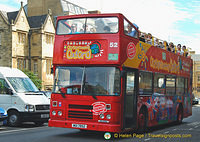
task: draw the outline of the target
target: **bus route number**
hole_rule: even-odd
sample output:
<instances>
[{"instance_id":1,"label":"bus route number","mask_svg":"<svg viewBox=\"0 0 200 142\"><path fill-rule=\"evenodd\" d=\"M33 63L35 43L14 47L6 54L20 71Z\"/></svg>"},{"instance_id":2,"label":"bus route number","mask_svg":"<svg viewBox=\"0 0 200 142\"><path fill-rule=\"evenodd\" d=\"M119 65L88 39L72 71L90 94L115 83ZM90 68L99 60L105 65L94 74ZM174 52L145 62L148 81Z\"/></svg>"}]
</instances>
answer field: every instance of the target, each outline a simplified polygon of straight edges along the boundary
<instances>
[{"instance_id":1,"label":"bus route number","mask_svg":"<svg viewBox=\"0 0 200 142\"><path fill-rule=\"evenodd\" d=\"M117 48L118 47L118 43L116 42L110 42L110 47L113 48Z\"/></svg>"}]
</instances>

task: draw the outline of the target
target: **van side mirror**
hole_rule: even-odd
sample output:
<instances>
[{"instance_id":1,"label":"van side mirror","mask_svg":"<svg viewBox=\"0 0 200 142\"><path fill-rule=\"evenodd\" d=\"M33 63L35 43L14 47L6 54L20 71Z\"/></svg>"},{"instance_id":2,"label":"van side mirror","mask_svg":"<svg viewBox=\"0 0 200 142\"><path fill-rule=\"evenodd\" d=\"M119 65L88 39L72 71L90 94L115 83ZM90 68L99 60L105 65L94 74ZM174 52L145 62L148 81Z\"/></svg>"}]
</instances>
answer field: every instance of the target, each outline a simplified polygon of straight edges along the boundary
<instances>
[{"instance_id":1,"label":"van side mirror","mask_svg":"<svg viewBox=\"0 0 200 142\"><path fill-rule=\"evenodd\" d=\"M13 93L12 89L8 88L7 91L7 92L9 95L13 95Z\"/></svg>"}]
</instances>

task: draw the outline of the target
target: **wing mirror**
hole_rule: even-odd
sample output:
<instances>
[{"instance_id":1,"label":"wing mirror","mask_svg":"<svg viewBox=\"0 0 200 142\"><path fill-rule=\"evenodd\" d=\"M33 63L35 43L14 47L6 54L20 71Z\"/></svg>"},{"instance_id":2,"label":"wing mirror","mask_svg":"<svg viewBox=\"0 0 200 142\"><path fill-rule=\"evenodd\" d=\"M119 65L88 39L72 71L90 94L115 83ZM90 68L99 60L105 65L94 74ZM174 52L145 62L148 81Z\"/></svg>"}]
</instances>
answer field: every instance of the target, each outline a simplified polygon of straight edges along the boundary
<instances>
[{"instance_id":1,"label":"wing mirror","mask_svg":"<svg viewBox=\"0 0 200 142\"><path fill-rule=\"evenodd\" d=\"M12 89L8 88L7 90L7 94L13 95L13 93Z\"/></svg>"}]
</instances>

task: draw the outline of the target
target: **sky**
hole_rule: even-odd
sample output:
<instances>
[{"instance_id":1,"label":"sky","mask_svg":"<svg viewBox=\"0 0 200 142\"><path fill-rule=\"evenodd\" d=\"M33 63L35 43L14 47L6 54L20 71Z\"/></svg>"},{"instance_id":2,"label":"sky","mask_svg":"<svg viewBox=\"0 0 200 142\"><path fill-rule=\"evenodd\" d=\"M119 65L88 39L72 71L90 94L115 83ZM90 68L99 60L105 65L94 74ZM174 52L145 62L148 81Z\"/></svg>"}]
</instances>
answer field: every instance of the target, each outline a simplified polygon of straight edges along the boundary
<instances>
[{"instance_id":1,"label":"sky","mask_svg":"<svg viewBox=\"0 0 200 142\"><path fill-rule=\"evenodd\" d=\"M200 54L200 0L68 0L68 1L87 9L88 11L93 10L98 10L102 13L122 13L126 17L132 22L137 24L142 32L149 33L158 38L169 42L173 42L176 46L179 42L181 45L185 45L193 50L198 54ZM21 3L19 2L23 1L25 6L28 0L0 0L0 9L8 12L13 11L19 10Z\"/></svg>"}]
</instances>

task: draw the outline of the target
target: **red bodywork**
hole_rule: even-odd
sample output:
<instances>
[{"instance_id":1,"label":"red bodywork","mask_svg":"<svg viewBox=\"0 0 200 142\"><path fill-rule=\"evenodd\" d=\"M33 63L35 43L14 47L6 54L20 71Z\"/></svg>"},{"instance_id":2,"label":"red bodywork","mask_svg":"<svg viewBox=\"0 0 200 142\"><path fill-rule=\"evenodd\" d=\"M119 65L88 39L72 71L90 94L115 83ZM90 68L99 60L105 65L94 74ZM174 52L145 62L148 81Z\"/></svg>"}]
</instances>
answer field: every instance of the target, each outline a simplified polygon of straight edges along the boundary
<instances>
[{"instance_id":1,"label":"red bodywork","mask_svg":"<svg viewBox=\"0 0 200 142\"><path fill-rule=\"evenodd\" d=\"M192 67L192 60L175 54L168 51L139 42L139 40L131 37L124 34L123 22L125 18L128 21L122 14L87 14L89 15L84 15L62 16L57 18L57 21L61 19L68 19L90 17L118 17L119 21L119 31L114 34L87 34L65 35L55 35L55 40L53 60L53 68L55 73L56 67L61 66L112 66L119 67L121 71L125 67L134 68L140 70L145 70L153 72L157 72L184 76L190 78L190 74ZM96 96L96 100L93 96L75 95L66 95L65 99L61 94L52 93L51 100L51 107L49 125L51 127L61 127L68 128L85 129L99 131L120 132L125 129L123 121L124 103L124 78L121 78L121 94L118 96ZM149 96L141 96L138 94L137 103L137 121L141 107L145 105L148 109L149 116L148 126L159 125L158 120L156 120L156 115L158 115L158 111L162 112L163 117L167 116L167 111L162 111L160 107L154 105L160 100ZM77 59L69 59L74 51L83 52L87 53L88 47L74 49L69 47L71 41L78 45L78 46L83 47L85 41L87 46L88 46L95 42L101 45L102 52L98 56L90 58L89 56L83 55L82 57L77 55ZM184 107L185 110L184 117L191 115L191 107L189 103L188 106ZM103 113L105 116L109 114L111 115L111 119L109 121L106 117L102 119L99 118L99 113ZM181 65L186 69L184 70L178 70L179 60L185 63ZM117 56L116 60L112 60L112 56ZM62 115L58 116L58 111L62 111ZM191 95L191 87L189 83L189 92ZM169 66L170 70L166 69L168 64L173 66ZM52 111L56 111L56 115L52 115ZM163 53L166 58L163 62ZM179 101L185 100L183 96ZM158 64L165 64L161 65L159 69ZM167 120L167 122L174 121L172 120ZM67 52L66 48L70 49ZM75 125L80 124L82 125Z\"/></svg>"}]
</instances>

